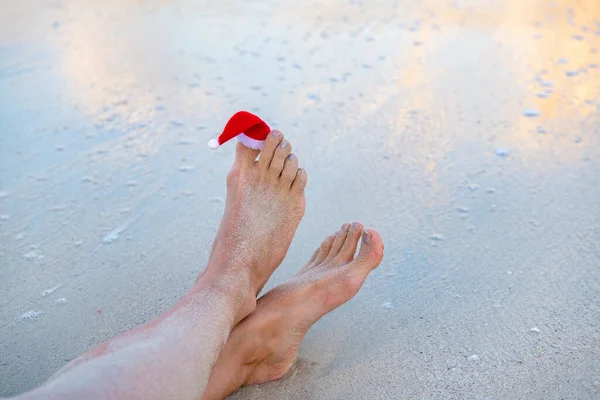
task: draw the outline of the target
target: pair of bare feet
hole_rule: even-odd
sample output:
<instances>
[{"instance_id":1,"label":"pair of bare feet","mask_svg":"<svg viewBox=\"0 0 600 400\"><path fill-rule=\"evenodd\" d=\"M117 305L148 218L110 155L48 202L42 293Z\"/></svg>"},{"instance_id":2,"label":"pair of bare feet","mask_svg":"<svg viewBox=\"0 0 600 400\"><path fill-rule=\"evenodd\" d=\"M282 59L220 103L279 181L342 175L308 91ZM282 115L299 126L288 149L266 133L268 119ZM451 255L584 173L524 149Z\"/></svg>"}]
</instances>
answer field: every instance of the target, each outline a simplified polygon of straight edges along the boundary
<instances>
[{"instance_id":1,"label":"pair of bare feet","mask_svg":"<svg viewBox=\"0 0 600 400\"><path fill-rule=\"evenodd\" d=\"M307 180L306 172L298 167L298 159L292 152L292 147L280 132L273 131L268 136L262 151L251 150L238 143L235 161L227 180L227 198L225 212L214 243L209 265L230 266L228 271L207 269L203 273L214 274L243 275L251 284L235 319L237 324L231 332L212 370L203 399L223 398L242 386L276 380L287 374L292 367L300 343L310 327L323 316L352 298L359 290L368 274L379 265L383 256L383 242L378 232L365 228L358 222L344 224L339 231L326 238L308 261L291 280L276 287L256 300L257 296L271 275L283 260L305 210L304 190ZM360 240L360 251L354 257Z\"/></svg>"}]
</instances>

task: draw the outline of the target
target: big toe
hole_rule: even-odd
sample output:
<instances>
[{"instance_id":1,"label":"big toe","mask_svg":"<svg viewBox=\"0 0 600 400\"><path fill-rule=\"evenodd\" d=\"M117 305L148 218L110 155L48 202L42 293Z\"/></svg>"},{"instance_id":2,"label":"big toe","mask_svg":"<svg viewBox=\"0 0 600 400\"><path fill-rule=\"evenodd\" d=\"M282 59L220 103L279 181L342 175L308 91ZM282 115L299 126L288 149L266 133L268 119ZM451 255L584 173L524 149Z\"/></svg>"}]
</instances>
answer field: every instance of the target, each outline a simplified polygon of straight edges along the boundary
<instances>
[{"instance_id":1,"label":"big toe","mask_svg":"<svg viewBox=\"0 0 600 400\"><path fill-rule=\"evenodd\" d=\"M352 263L354 268L365 276L378 266L383 259L384 251L384 245L380 234L376 231L372 229L364 229L362 236L360 249L358 255Z\"/></svg>"},{"instance_id":2,"label":"big toe","mask_svg":"<svg viewBox=\"0 0 600 400\"><path fill-rule=\"evenodd\" d=\"M252 165L256 159L259 153L259 150L255 150L245 146L242 143L238 142L236 148L236 153L235 162L243 167L246 167Z\"/></svg>"}]
</instances>

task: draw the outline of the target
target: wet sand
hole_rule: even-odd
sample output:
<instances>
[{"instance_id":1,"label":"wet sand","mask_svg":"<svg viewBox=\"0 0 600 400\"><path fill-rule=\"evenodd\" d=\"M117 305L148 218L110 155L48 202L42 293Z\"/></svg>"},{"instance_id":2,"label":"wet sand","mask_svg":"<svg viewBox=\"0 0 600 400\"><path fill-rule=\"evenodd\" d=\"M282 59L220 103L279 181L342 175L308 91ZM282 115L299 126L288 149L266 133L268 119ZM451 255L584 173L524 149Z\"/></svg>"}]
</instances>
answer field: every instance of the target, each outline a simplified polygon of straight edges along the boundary
<instances>
[{"instance_id":1,"label":"wet sand","mask_svg":"<svg viewBox=\"0 0 600 400\"><path fill-rule=\"evenodd\" d=\"M0 4L0 396L15 395L41 383L60 367L95 344L146 321L172 305L189 288L205 262L224 204L224 180L233 156L233 144L211 152L204 143L217 134L229 116L240 108L253 111L287 134L309 176L307 212L284 264L275 272L267 289L293 275L323 238L345 221L359 220L380 230L386 243L386 257L356 298L319 322L305 338L294 373L281 382L246 388L231 396L236 399L399 399L403 398L464 399L600 399L600 34L600 2L589 1L397 1L263 2L155 1L33 1Z\"/></svg>"}]
</instances>

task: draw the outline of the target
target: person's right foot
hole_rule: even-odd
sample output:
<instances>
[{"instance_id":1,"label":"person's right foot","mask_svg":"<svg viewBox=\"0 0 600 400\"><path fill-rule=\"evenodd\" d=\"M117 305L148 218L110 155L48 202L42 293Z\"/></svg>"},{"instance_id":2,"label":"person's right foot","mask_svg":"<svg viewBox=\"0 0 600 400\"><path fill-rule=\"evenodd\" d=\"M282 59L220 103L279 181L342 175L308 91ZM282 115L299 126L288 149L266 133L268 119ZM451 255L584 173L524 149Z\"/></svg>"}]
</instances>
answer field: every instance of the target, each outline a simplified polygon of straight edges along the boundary
<instances>
[{"instance_id":1,"label":"person's right foot","mask_svg":"<svg viewBox=\"0 0 600 400\"><path fill-rule=\"evenodd\" d=\"M203 399L223 398L242 386L276 380L286 375L290 370L296 357L298 347L310 327L323 316L352 298L357 293L369 273L380 264L383 256L383 243L380 234L373 230L364 229L360 223L344 224L339 232L328 237L314 253L309 261L291 280L272 289L258 300L256 310L233 329L212 371ZM362 242L358 256L354 258L358 243L362 236Z\"/></svg>"}]
</instances>

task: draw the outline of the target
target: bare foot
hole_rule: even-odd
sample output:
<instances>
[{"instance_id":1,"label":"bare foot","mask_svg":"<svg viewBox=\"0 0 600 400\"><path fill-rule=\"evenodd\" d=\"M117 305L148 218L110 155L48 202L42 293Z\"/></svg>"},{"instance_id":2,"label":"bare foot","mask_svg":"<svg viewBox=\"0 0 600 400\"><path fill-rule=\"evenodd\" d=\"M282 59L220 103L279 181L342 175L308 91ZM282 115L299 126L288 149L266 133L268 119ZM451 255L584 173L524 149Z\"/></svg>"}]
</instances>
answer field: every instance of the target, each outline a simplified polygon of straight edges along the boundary
<instances>
[{"instance_id":1,"label":"bare foot","mask_svg":"<svg viewBox=\"0 0 600 400\"><path fill-rule=\"evenodd\" d=\"M292 147L279 131L273 131L268 136L262 151L252 150L238 143L234 164L227 178L227 197L224 215L216 236L207 269L199 276L199 281L204 274L218 276L232 272L231 277L247 279L249 286L242 308L236 317L238 321L253 311L256 305L256 297L277 266L283 261L296 230L305 210L305 202L304 191L307 180L306 172L298 167L298 159L292 152Z\"/></svg>"},{"instance_id":2,"label":"bare foot","mask_svg":"<svg viewBox=\"0 0 600 400\"><path fill-rule=\"evenodd\" d=\"M274 270L283 260L305 209L304 191L307 180L306 172L298 167L298 160L291 152L291 147L280 132L270 132L262 151L252 150L238 143L235 160L227 179L227 199L224 215L215 240L207 268L199 275L194 288L176 305L158 318L132 330L111 341L98 345L60 370L54 377L65 373L91 359L100 357L131 344L130 338L142 332L151 332L167 318L187 307L186 298L192 298L208 286L219 287L226 289L216 299L232 300L230 305L226 302L212 303L208 306L230 316L228 331L256 308L256 297ZM212 321L211 329L218 329L217 322ZM222 346L227 341L224 336Z\"/></svg>"},{"instance_id":3,"label":"bare foot","mask_svg":"<svg viewBox=\"0 0 600 400\"><path fill-rule=\"evenodd\" d=\"M233 329L213 369L203 399L223 398L244 385L261 383L281 378L289 372L295 359L297 350L309 328L324 315L351 299L358 291L369 273L380 264L383 256L383 242L378 232L371 230L363 230L361 223L345 224L337 234L329 236L314 253L309 261L291 280L274 288L259 299L256 310ZM362 243L358 256L354 257L361 235Z\"/></svg>"}]
</instances>

